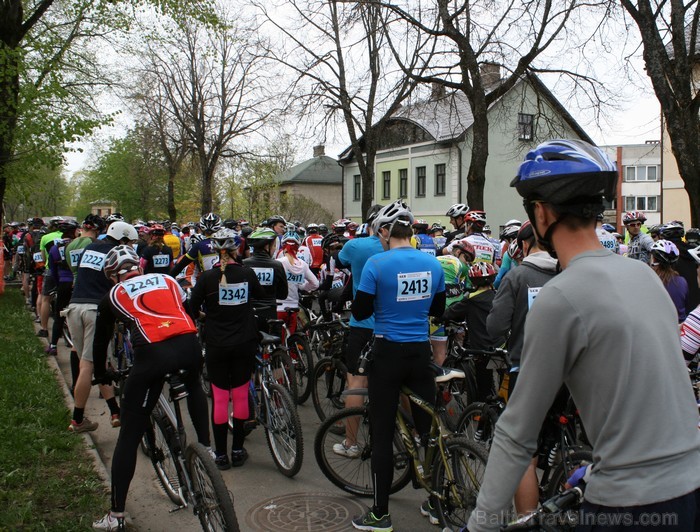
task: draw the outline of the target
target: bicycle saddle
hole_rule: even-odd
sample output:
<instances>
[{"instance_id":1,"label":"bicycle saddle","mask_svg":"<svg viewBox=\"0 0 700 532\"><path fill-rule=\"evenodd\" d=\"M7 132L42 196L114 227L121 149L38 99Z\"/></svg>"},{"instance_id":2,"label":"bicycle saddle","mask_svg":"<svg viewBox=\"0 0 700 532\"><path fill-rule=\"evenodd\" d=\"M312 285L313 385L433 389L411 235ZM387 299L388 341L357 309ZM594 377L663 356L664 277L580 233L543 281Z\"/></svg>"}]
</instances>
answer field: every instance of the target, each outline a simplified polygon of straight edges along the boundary
<instances>
[{"instance_id":1,"label":"bicycle saddle","mask_svg":"<svg viewBox=\"0 0 700 532\"><path fill-rule=\"evenodd\" d=\"M460 370L452 368L441 367L436 364L431 362L430 366L436 376L435 379L437 383L447 382L455 378L461 379L465 378L465 373Z\"/></svg>"},{"instance_id":2,"label":"bicycle saddle","mask_svg":"<svg viewBox=\"0 0 700 532\"><path fill-rule=\"evenodd\" d=\"M264 346L267 345L278 344L281 342L281 338L278 336L271 335L261 331L259 332L260 338L260 344Z\"/></svg>"}]
</instances>

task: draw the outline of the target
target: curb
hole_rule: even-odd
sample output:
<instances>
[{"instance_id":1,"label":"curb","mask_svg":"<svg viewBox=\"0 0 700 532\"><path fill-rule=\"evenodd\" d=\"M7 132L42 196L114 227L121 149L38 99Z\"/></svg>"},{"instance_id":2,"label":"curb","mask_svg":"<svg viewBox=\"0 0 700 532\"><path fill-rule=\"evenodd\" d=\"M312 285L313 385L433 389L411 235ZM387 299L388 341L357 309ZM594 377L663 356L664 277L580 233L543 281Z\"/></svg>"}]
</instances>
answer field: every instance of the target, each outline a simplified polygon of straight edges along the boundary
<instances>
[{"instance_id":1,"label":"curb","mask_svg":"<svg viewBox=\"0 0 700 532\"><path fill-rule=\"evenodd\" d=\"M86 453L90 456L97 473L106 489L111 490L111 477L107 468L102 459L97 451L97 447L89 432L85 432L79 435L84 439ZM59 384L63 393L66 407L71 411L73 404L73 400L66 382L58 365L56 358L53 356L44 355L50 368L52 369L55 379ZM40 338L41 343L48 346L48 340ZM40 325L34 324L35 332L38 332Z\"/></svg>"}]
</instances>

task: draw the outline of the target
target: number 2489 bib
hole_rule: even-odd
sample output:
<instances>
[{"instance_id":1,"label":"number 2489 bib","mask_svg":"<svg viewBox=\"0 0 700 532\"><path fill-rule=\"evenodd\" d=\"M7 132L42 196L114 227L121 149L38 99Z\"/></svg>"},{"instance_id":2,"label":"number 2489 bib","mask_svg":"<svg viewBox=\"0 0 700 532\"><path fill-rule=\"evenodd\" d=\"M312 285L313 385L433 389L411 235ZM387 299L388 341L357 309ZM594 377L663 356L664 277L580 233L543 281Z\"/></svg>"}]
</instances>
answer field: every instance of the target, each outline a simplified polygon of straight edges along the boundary
<instances>
[{"instance_id":1,"label":"number 2489 bib","mask_svg":"<svg viewBox=\"0 0 700 532\"><path fill-rule=\"evenodd\" d=\"M397 274L397 296L396 300L399 302L413 301L427 299L431 298L432 288L432 272L428 271L423 272L403 273Z\"/></svg>"}]
</instances>

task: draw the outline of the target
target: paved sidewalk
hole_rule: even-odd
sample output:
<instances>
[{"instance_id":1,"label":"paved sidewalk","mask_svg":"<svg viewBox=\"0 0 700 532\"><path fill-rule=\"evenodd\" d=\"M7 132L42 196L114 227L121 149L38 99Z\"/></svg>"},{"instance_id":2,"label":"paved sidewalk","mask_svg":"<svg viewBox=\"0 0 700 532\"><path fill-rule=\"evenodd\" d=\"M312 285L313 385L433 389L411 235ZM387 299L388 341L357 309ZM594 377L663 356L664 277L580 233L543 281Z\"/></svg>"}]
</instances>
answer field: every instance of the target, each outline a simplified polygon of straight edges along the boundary
<instances>
[{"instance_id":1,"label":"paved sidewalk","mask_svg":"<svg viewBox=\"0 0 700 532\"><path fill-rule=\"evenodd\" d=\"M371 499L362 499L343 492L330 483L319 470L313 452L313 441L319 422L310 399L299 408L304 436L304 459L301 471L291 480L278 472L270 455L262 427L255 429L245 441L250 457L244 467L221 472L233 495L237 517L242 531L291 531L328 532L353 530L350 520L372 503ZM191 531L201 530L198 522L190 510L173 511L173 505L162 490L150 463L144 455L140 454L127 501L127 510L131 517L131 529L141 531ZM98 471L102 472L108 487L112 455L119 429L111 428L109 412L105 402L98 397L97 387L93 387L86 409L86 417L99 423L98 429L84 437L93 450ZM398 531L440 531L439 527L430 525L418 510L424 496L423 490L414 490L409 486L397 494L392 495L390 504L394 529ZM58 356L49 360L67 383L71 382L68 350L60 340ZM108 508L95 508L94 519L102 517ZM66 386L66 405L72 412L73 404ZM196 437L188 432L192 442Z\"/></svg>"}]
</instances>

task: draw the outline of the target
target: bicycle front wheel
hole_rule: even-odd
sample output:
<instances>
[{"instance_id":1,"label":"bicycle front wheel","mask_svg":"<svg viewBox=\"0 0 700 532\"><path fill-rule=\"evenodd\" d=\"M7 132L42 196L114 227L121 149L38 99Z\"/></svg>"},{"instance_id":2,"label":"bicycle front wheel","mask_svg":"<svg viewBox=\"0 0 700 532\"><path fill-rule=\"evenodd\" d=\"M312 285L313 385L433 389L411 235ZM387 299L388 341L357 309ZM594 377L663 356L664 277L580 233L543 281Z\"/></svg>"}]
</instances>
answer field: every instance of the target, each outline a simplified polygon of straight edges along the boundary
<instances>
[{"instance_id":1,"label":"bicycle front wheel","mask_svg":"<svg viewBox=\"0 0 700 532\"><path fill-rule=\"evenodd\" d=\"M186 453L186 460L188 472L192 483L193 491L192 497L194 511L204 531L218 531L236 532L240 530L234 508L232 495L228 490L222 477L208 451L199 442L188 446Z\"/></svg>"},{"instance_id":2,"label":"bicycle front wheel","mask_svg":"<svg viewBox=\"0 0 700 532\"><path fill-rule=\"evenodd\" d=\"M483 446L489 451L493 439L497 416L493 407L483 402L476 402L469 405L463 412L458 421L455 433Z\"/></svg>"},{"instance_id":3,"label":"bicycle front wheel","mask_svg":"<svg viewBox=\"0 0 700 532\"><path fill-rule=\"evenodd\" d=\"M149 425L145 433L146 453L149 457L158 478L166 494L172 502L178 505L185 505L185 500L179 478L178 471L177 459L168 443L175 433L175 428L165 415L159 414L156 408L150 418Z\"/></svg>"},{"instance_id":4,"label":"bicycle front wheel","mask_svg":"<svg viewBox=\"0 0 700 532\"><path fill-rule=\"evenodd\" d=\"M296 408L287 390L278 384L272 383L267 386L267 395L265 399L266 420L265 431L270 452L276 465L282 474L288 477L292 477L298 473L301 467L303 459L303 440L301 424Z\"/></svg>"},{"instance_id":5,"label":"bicycle front wheel","mask_svg":"<svg viewBox=\"0 0 700 532\"><path fill-rule=\"evenodd\" d=\"M314 444L315 458L323 474L335 485L346 492L365 497L371 497L373 493L371 462L371 436L369 414L367 407L354 407L342 410L328 417L318 429ZM390 493L395 493L407 485L410 480L411 461L406 452L400 437L394 437L394 473ZM356 427L355 443L356 447L344 448L343 443L347 444L346 426L353 433Z\"/></svg>"},{"instance_id":6,"label":"bicycle front wheel","mask_svg":"<svg viewBox=\"0 0 700 532\"><path fill-rule=\"evenodd\" d=\"M296 382L297 395L296 400L296 404L303 404L308 398L311 393L311 384L313 367L313 358L308 341L305 337L299 334L293 334L288 337L287 344L292 362L294 366L294 374Z\"/></svg>"},{"instance_id":7,"label":"bicycle front wheel","mask_svg":"<svg viewBox=\"0 0 700 532\"><path fill-rule=\"evenodd\" d=\"M457 530L466 527L470 516L476 505L477 496L482 483L486 468L487 454L483 447L471 442L463 437L451 437L445 443L445 459L439 454L434 458L432 483L434 490L441 495L436 501L436 507L441 526Z\"/></svg>"},{"instance_id":8,"label":"bicycle front wheel","mask_svg":"<svg viewBox=\"0 0 700 532\"><path fill-rule=\"evenodd\" d=\"M296 402L298 396L297 383L295 373L295 366L289 354L284 349L275 349L270 356L270 363L275 382L279 384L288 391L293 400Z\"/></svg>"}]
</instances>

